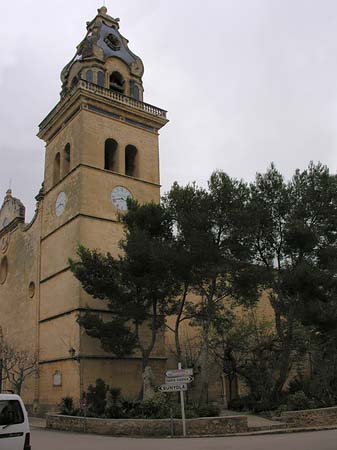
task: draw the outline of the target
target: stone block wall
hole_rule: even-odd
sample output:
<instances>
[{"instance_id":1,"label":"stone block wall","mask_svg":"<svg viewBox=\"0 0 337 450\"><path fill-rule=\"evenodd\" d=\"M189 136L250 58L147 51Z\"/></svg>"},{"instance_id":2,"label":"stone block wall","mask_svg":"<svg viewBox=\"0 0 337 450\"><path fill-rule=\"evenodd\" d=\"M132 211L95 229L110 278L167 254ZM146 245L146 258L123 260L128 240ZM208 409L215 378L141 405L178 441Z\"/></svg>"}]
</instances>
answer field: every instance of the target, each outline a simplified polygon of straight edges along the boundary
<instances>
[{"instance_id":1,"label":"stone block wall","mask_svg":"<svg viewBox=\"0 0 337 450\"><path fill-rule=\"evenodd\" d=\"M118 436L153 436L158 437L174 435L178 436L182 435L182 425L181 420L175 419L144 419L103 419L63 416L60 415L47 415L47 428L66 431ZM226 417L187 419L186 423L187 435L219 435L241 433L248 431L247 416L229 416Z\"/></svg>"},{"instance_id":2,"label":"stone block wall","mask_svg":"<svg viewBox=\"0 0 337 450\"><path fill-rule=\"evenodd\" d=\"M325 408L308 410L296 411L289 411L282 413L279 420L283 422L286 422L288 427L297 427L324 426L328 426L337 425L337 407L331 407L329 408Z\"/></svg>"}]
</instances>

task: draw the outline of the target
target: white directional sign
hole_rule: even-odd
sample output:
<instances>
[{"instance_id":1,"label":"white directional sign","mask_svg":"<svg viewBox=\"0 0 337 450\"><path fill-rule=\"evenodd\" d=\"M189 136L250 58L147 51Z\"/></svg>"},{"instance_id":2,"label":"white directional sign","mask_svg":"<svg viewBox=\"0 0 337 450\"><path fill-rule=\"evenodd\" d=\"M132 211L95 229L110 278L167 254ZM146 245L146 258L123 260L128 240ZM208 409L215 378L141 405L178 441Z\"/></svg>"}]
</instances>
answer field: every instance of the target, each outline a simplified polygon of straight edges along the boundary
<instances>
[{"instance_id":1,"label":"white directional sign","mask_svg":"<svg viewBox=\"0 0 337 450\"><path fill-rule=\"evenodd\" d=\"M181 384L190 383L193 381L193 377L191 376L183 376L179 377L170 377L172 378L166 377L165 382L167 384Z\"/></svg>"},{"instance_id":2,"label":"white directional sign","mask_svg":"<svg viewBox=\"0 0 337 450\"><path fill-rule=\"evenodd\" d=\"M190 369L178 369L170 370L166 371L166 377L171 378L175 377L188 376L193 376L193 369L189 368Z\"/></svg>"},{"instance_id":3,"label":"white directional sign","mask_svg":"<svg viewBox=\"0 0 337 450\"><path fill-rule=\"evenodd\" d=\"M187 390L187 386L186 384L170 385L165 385L167 384L159 386L159 390L162 392L174 392L185 391Z\"/></svg>"},{"instance_id":4,"label":"white directional sign","mask_svg":"<svg viewBox=\"0 0 337 450\"><path fill-rule=\"evenodd\" d=\"M184 391L187 391L187 383L191 383L193 380L193 369L182 369L182 365L181 362L178 362L178 368L173 370L166 371L166 384L159 387L159 390L163 392L179 392L180 397L181 409L182 424L183 432L183 436L186 437L186 423L185 408Z\"/></svg>"}]
</instances>

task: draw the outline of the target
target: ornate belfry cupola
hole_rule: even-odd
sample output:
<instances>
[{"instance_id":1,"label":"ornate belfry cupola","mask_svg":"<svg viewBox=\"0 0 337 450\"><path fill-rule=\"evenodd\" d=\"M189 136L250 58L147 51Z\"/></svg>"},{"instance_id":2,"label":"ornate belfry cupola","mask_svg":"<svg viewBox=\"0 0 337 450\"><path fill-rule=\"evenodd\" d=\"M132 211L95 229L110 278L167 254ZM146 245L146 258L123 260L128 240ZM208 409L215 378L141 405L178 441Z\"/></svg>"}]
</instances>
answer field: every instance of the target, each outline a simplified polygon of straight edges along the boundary
<instances>
[{"instance_id":1,"label":"ornate belfry cupola","mask_svg":"<svg viewBox=\"0 0 337 450\"><path fill-rule=\"evenodd\" d=\"M80 79L84 80L97 85L120 93L135 99L143 101L143 91L142 78L144 71L144 67L141 59L131 52L128 46L128 40L121 35L119 31L119 19L115 19L108 15L106 7L101 7L98 11L97 15L93 21L87 23L87 33L83 41L78 45L76 54L63 70L61 75L62 85L61 97L65 96L77 82ZM112 58L121 61L126 68L122 71L120 65L108 60Z\"/></svg>"},{"instance_id":2,"label":"ornate belfry cupola","mask_svg":"<svg viewBox=\"0 0 337 450\"><path fill-rule=\"evenodd\" d=\"M92 111L103 113L102 108L104 102L110 111L105 110L105 114L137 126L156 132L167 123L166 111L143 102L143 86L142 77L144 73L143 61L128 48L128 40L119 33L119 18L114 18L107 14L107 8L104 6L98 9L98 14L91 22L87 22L87 32L85 37L77 47L76 53L72 60L65 66L61 73L62 88L60 96L61 100L40 124L38 136L48 143L74 116L81 109L86 108Z\"/></svg>"}]
</instances>

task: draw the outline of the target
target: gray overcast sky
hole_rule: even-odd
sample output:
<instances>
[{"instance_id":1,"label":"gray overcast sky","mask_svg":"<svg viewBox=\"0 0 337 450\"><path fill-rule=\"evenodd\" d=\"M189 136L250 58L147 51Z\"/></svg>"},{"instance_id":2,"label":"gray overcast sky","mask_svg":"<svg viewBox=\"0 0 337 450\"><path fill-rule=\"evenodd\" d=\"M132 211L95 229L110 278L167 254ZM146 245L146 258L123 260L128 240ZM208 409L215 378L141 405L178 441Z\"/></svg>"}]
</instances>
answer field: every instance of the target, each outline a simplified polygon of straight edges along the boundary
<instances>
[{"instance_id":1,"label":"gray overcast sky","mask_svg":"<svg viewBox=\"0 0 337 450\"><path fill-rule=\"evenodd\" d=\"M310 160L324 162L335 173L337 166L337 4L336 0L167 0L107 0L109 15L121 18L121 32L130 42L130 49L143 59L145 66L145 101L168 110L170 122L161 132L161 176L164 193L176 179L183 184L194 180L203 186L214 169L222 169L232 176L251 180L257 171L264 171L272 160L287 177L297 168L305 168ZM61 84L59 76L63 67L74 55L76 45L84 38L86 21L93 19L103 1L89 0L19 0L12 2L1 0L0 7L0 81L1 97L0 122L0 204L11 178L14 195L22 200L27 207L28 219L32 216L35 203L33 197L38 192L43 176L44 145L36 136L38 124L58 101Z\"/></svg>"}]
</instances>

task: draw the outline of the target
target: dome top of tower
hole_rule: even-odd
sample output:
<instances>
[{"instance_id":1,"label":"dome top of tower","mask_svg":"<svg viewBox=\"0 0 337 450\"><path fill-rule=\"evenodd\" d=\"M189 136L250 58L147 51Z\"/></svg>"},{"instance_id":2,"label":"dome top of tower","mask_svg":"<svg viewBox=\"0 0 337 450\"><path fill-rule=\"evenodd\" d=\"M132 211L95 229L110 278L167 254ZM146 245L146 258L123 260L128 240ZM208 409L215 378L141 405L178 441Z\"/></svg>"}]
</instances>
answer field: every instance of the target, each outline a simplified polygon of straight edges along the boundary
<instances>
[{"instance_id":1,"label":"dome top of tower","mask_svg":"<svg viewBox=\"0 0 337 450\"><path fill-rule=\"evenodd\" d=\"M119 18L114 18L108 15L107 7L103 6L98 9L98 13L92 21L87 23L87 32L85 37L77 47L76 53L72 60L65 66L61 73L62 87L62 92L64 95L71 85L75 77L81 78L81 73L83 68L94 62L101 65L105 63L109 58L117 58L127 65L131 76L141 79L144 72L144 67L141 59L132 52L128 46L128 40L119 33Z\"/></svg>"}]
</instances>

